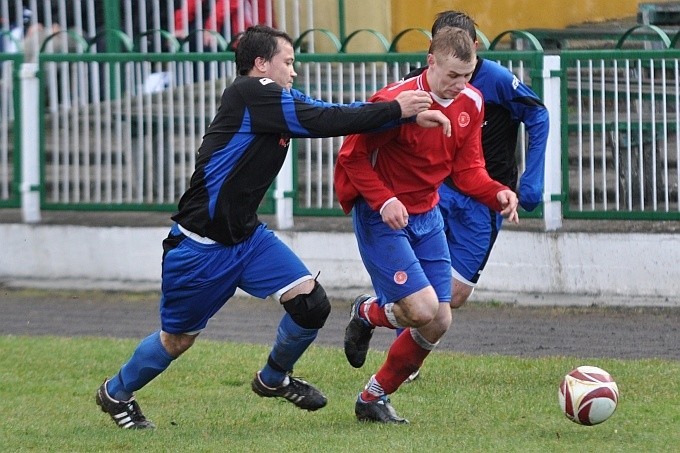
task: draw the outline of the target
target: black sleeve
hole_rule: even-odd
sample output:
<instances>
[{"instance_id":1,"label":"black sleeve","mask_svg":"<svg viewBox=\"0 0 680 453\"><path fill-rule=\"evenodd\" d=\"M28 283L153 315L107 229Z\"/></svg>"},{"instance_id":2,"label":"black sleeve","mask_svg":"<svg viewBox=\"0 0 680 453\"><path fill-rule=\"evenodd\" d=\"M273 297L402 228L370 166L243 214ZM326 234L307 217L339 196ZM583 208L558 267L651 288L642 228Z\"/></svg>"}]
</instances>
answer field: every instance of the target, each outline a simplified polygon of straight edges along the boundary
<instances>
[{"instance_id":1,"label":"black sleeve","mask_svg":"<svg viewBox=\"0 0 680 453\"><path fill-rule=\"evenodd\" d=\"M278 133L287 134L293 137L326 137L346 135L377 129L385 125L394 126L400 125L401 109L397 101L361 104L333 104L311 99L294 90L289 91L266 79L253 79L244 85L242 92L250 116L252 133Z\"/></svg>"}]
</instances>

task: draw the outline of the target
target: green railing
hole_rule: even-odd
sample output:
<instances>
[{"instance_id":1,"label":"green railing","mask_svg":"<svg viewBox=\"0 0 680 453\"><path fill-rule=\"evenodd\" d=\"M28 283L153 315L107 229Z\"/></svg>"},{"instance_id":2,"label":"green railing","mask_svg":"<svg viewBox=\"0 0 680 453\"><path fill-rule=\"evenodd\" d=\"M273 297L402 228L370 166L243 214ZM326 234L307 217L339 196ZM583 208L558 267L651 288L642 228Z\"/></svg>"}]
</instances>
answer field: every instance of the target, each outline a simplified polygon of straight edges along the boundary
<instances>
[{"instance_id":1,"label":"green railing","mask_svg":"<svg viewBox=\"0 0 680 453\"><path fill-rule=\"evenodd\" d=\"M220 94L234 77L233 52L189 53L174 44L167 53L144 53L118 33L123 53L94 54L89 47L79 53L51 54L46 47L39 57L40 101L38 105L41 165L39 189L42 209L97 210L173 210L187 186L200 140L219 103ZM644 49L564 50L559 54L560 70L547 71L543 68L546 56L539 41L527 31L511 30L485 43L480 55L507 67L545 99L559 98L559 110L551 110L552 133L560 135L561 190L546 189L547 201L560 203L563 218L623 219L680 219L678 196L680 141L677 130L680 113L680 49ZM309 30L296 41L298 46L309 33L320 34L335 44L336 52L325 54L299 53L296 87L314 97L333 102L364 100L384 85L397 80L425 62L425 54L394 52L405 32L390 42L372 32L387 52L364 54L346 52L355 32L342 40L326 30ZM289 178L280 178L261 206L262 213L274 213L281 198L292 198L293 214L301 216L342 216L333 192L332 172L342 138L293 140ZM12 114L0 113L0 207L17 207L20 203L21 96L18 75L22 54L1 55L3 88L11 82ZM560 80L560 93L546 93L545 80ZM526 137L521 133L517 153L521 174ZM542 207L531 213L522 213L522 217L544 217ZM0 106L7 105L8 90L0 91ZM640 33L636 31L620 36L621 44ZM512 50L514 43L521 41L523 50ZM426 30L405 30L427 36ZM675 44L661 35L658 42Z\"/></svg>"},{"instance_id":2,"label":"green railing","mask_svg":"<svg viewBox=\"0 0 680 453\"><path fill-rule=\"evenodd\" d=\"M15 54L1 53L0 58L0 207L20 207L20 189L21 161L19 157L21 149L21 92L19 72L23 61L23 54Z\"/></svg>"},{"instance_id":3,"label":"green railing","mask_svg":"<svg viewBox=\"0 0 680 453\"><path fill-rule=\"evenodd\" d=\"M38 72L42 83L40 107L41 111L42 205L45 209L94 210L174 210L178 199L186 189L194 164L194 157L206 128L216 112L221 93L234 77L233 53L170 53L152 54L131 52L99 54L41 54Z\"/></svg>"},{"instance_id":4,"label":"green railing","mask_svg":"<svg viewBox=\"0 0 680 453\"><path fill-rule=\"evenodd\" d=\"M232 53L195 54L189 53L146 54L131 52L122 54L42 54L40 59L42 124L42 205L44 209L111 210L172 210L184 190L193 166L192 156L206 127L215 111L220 93L233 73L233 68L222 70L228 78L194 83L190 73L202 72L194 66L199 63L206 69L232 60ZM423 53L339 54L300 54L297 87L314 96L332 102L349 102L366 99L379 88L402 77L425 60ZM341 139L294 140L293 185L285 195L294 197L294 214L299 215L343 215L332 191L332 171ZM519 77L540 87L540 52L497 52L487 54L497 60L509 62ZM172 73L176 86L147 94L138 86L152 74ZM262 208L263 212L273 212L274 202L272 189ZM199 117L198 111L208 111Z\"/></svg>"},{"instance_id":5,"label":"green railing","mask_svg":"<svg viewBox=\"0 0 680 453\"><path fill-rule=\"evenodd\" d=\"M561 52L562 102L561 132L562 136L563 214L566 218L649 219L661 220L680 219L680 206L678 202L680 139L678 132L680 105L680 50L667 49L652 51L615 50L587 51L565 51Z\"/></svg>"}]
</instances>

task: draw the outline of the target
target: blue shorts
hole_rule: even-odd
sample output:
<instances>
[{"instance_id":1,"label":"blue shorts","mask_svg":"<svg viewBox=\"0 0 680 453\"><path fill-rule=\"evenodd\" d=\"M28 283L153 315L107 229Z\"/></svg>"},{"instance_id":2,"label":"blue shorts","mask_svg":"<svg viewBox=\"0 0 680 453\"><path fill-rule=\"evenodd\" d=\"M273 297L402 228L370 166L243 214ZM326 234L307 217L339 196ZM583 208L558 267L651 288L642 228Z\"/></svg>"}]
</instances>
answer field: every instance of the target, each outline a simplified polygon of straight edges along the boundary
<instances>
[{"instance_id":1,"label":"blue shorts","mask_svg":"<svg viewBox=\"0 0 680 453\"><path fill-rule=\"evenodd\" d=\"M440 302L448 304L451 299L451 280L450 261L443 228L443 221L439 210L435 208L425 214L410 215L408 227L398 230L393 230L383 222L380 214L370 208L362 198L355 203L352 215L355 232L362 260L371 278L376 295L380 304L393 303L428 286L433 286Z\"/></svg>"},{"instance_id":2,"label":"blue shorts","mask_svg":"<svg viewBox=\"0 0 680 453\"><path fill-rule=\"evenodd\" d=\"M221 244L204 244L187 237L174 225L163 243L164 250L162 270L162 291L160 309L162 331L174 334L197 332L205 328L209 320L235 293L237 287L256 297L265 298L271 295L278 295L298 283L311 278L311 274L302 262L267 226L262 223L246 241L232 246L225 246Z\"/></svg>"},{"instance_id":3,"label":"blue shorts","mask_svg":"<svg viewBox=\"0 0 680 453\"><path fill-rule=\"evenodd\" d=\"M466 195L465 195L443 183L439 190L440 198L439 207L444 219L446 237L451 258L453 278L474 288L485 266L502 225L503 217L488 207Z\"/></svg>"}]
</instances>

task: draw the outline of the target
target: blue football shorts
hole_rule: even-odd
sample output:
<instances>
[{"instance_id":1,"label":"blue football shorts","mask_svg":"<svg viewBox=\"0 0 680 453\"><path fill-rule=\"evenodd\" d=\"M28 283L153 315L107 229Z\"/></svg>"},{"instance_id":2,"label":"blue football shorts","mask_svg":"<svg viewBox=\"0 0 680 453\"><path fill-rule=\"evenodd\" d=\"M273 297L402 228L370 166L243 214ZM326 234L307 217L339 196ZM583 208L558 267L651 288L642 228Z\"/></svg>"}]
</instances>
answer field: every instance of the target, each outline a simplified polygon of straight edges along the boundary
<instances>
[{"instance_id":1,"label":"blue football shorts","mask_svg":"<svg viewBox=\"0 0 680 453\"><path fill-rule=\"evenodd\" d=\"M380 213L371 209L363 199L358 199L352 212L354 228L362 260L371 278L376 295L380 304L393 303L422 289L431 285L434 289L441 303L449 303L451 299L451 268L441 214L436 208L422 214L410 215L407 227L399 230L393 230L383 222Z\"/></svg>"},{"instance_id":2,"label":"blue football shorts","mask_svg":"<svg viewBox=\"0 0 680 453\"><path fill-rule=\"evenodd\" d=\"M502 225L503 217L498 213L479 202L446 185L442 184L439 190L440 198L439 207L445 223L445 232L451 259L452 271L453 278L472 287L476 286L488 259Z\"/></svg>"},{"instance_id":3,"label":"blue football shorts","mask_svg":"<svg viewBox=\"0 0 680 453\"><path fill-rule=\"evenodd\" d=\"M164 251L162 270L162 291L160 309L162 330L171 334L196 333L205 328L210 318L234 295L237 287L258 298L274 297L278 301L281 294L299 283L312 278L308 269L289 247L262 223L245 242L230 246L225 246L219 243L205 244L185 236L176 225L172 226L169 236L163 243Z\"/></svg>"}]
</instances>

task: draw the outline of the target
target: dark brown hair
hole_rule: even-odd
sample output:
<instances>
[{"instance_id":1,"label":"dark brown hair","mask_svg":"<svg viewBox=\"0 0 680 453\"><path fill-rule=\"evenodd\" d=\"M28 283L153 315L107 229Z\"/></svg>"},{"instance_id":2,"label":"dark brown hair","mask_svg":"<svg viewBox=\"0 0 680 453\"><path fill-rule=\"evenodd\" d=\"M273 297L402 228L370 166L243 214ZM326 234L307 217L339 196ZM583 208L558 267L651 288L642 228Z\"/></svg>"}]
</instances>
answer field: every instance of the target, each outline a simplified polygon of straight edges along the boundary
<instances>
[{"instance_id":1,"label":"dark brown hair","mask_svg":"<svg viewBox=\"0 0 680 453\"><path fill-rule=\"evenodd\" d=\"M255 65L256 58L262 58L266 61L271 61L274 56L280 51L278 38L283 39L293 45L293 40L287 33L264 25L257 25L248 28L239 39L235 52L235 58L237 70L239 75L247 75Z\"/></svg>"}]
</instances>

